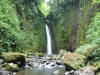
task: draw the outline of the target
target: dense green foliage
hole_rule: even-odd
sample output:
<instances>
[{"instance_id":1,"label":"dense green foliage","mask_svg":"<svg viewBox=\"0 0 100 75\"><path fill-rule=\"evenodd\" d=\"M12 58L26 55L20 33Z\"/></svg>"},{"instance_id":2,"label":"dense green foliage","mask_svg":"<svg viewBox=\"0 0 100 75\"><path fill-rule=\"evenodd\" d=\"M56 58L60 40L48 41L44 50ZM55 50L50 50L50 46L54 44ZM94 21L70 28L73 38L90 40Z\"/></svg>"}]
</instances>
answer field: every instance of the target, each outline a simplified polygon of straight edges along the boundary
<instances>
[{"instance_id":1,"label":"dense green foliage","mask_svg":"<svg viewBox=\"0 0 100 75\"><path fill-rule=\"evenodd\" d=\"M92 16L92 20L91 23L90 23L88 28L87 31L87 41L88 39L87 44L84 44L86 45L79 47L81 48L76 49L76 52L78 52L85 55L87 57L87 61L91 63L92 64L97 63L95 62L100 62L100 12L99 11L95 11L95 14L93 18ZM93 5L95 5L95 8L98 8L98 5L100 5L100 2L98 1L96 1L94 0Z\"/></svg>"},{"instance_id":2,"label":"dense green foliage","mask_svg":"<svg viewBox=\"0 0 100 75\"><path fill-rule=\"evenodd\" d=\"M1 0L0 3L0 53L5 52L14 52L18 51L19 52L30 53L41 52L45 52L46 46L45 21L47 18L50 22L50 25L51 31L57 50L62 49L64 49L68 51L74 51L76 48L76 52L80 53L86 56L88 63L89 61L92 65L93 64L100 61L100 17L100 8L99 10L100 5L100 1L98 0L52 0L48 2L46 2L43 0Z\"/></svg>"},{"instance_id":3,"label":"dense green foliage","mask_svg":"<svg viewBox=\"0 0 100 75\"><path fill-rule=\"evenodd\" d=\"M14 0L16 1L10 0L3 0L1 1L0 2L0 53L3 52L16 51L25 52L26 50L30 50L28 51L33 52L40 51L40 52L45 49L45 30L44 17L40 11L38 9L36 5L35 1L28 1L30 2L19 0ZM33 7L35 8L32 8Z\"/></svg>"},{"instance_id":4,"label":"dense green foliage","mask_svg":"<svg viewBox=\"0 0 100 75\"><path fill-rule=\"evenodd\" d=\"M23 40L24 46L24 50L27 50L31 52L35 52L37 51L42 52L45 48L45 25L44 21L45 23L45 18L40 11L37 4L39 3L36 1L31 0L33 1L26 1L28 0L22 1L23 0L19 1L21 0L15 0L13 3L18 7L16 7L17 9L17 13L19 14L19 18L21 22L20 25L20 26L24 33L24 42Z\"/></svg>"},{"instance_id":5,"label":"dense green foliage","mask_svg":"<svg viewBox=\"0 0 100 75\"><path fill-rule=\"evenodd\" d=\"M0 1L0 52L4 51L8 52L9 51L19 51L20 49L18 48L21 48L23 39L23 33L20 29L19 24L20 22L17 16L17 15L14 4L10 4L10 1L9 1L4 0Z\"/></svg>"}]
</instances>

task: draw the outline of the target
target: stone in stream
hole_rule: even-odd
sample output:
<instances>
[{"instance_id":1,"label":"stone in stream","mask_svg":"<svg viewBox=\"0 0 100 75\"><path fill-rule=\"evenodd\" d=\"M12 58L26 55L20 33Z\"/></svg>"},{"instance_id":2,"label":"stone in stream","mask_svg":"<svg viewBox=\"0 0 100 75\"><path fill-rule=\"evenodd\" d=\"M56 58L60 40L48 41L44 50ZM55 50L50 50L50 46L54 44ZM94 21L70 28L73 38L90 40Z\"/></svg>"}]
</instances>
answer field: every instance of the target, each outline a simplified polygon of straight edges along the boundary
<instances>
[{"instance_id":1,"label":"stone in stream","mask_svg":"<svg viewBox=\"0 0 100 75\"><path fill-rule=\"evenodd\" d=\"M34 63L32 62L31 62L27 65L33 67L34 67Z\"/></svg>"},{"instance_id":2,"label":"stone in stream","mask_svg":"<svg viewBox=\"0 0 100 75\"><path fill-rule=\"evenodd\" d=\"M65 75L71 75L70 72L65 72Z\"/></svg>"},{"instance_id":3,"label":"stone in stream","mask_svg":"<svg viewBox=\"0 0 100 75\"><path fill-rule=\"evenodd\" d=\"M2 68L3 64L2 66L3 60L3 59L0 58L0 68Z\"/></svg>"},{"instance_id":4,"label":"stone in stream","mask_svg":"<svg viewBox=\"0 0 100 75\"><path fill-rule=\"evenodd\" d=\"M95 75L95 74L92 69L91 67L86 66L86 67L76 71L72 70L65 73L65 75Z\"/></svg>"},{"instance_id":5,"label":"stone in stream","mask_svg":"<svg viewBox=\"0 0 100 75\"><path fill-rule=\"evenodd\" d=\"M65 73L61 70L57 70L53 72L53 75L65 75Z\"/></svg>"},{"instance_id":6,"label":"stone in stream","mask_svg":"<svg viewBox=\"0 0 100 75\"><path fill-rule=\"evenodd\" d=\"M21 67L25 66L26 63L25 56L24 54L20 53L8 52L9 53L4 53L3 52L2 57L4 61L4 62L17 64L17 65Z\"/></svg>"},{"instance_id":7,"label":"stone in stream","mask_svg":"<svg viewBox=\"0 0 100 75\"><path fill-rule=\"evenodd\" d=\"M2 64L3 60L4 59L0 59L0 64Z\"/></svg>"},{"instance_id":8,"label":"stone in stream","mask_svg":"<svg viewBox=\"0 0 100 75\"><path fill-rule=\"evenodd\" d=\"M41 61L44 63L46 63L46 60Z\"/></svg>"},{"instance_id":9,"label":"stone in stream","mask_svg":"<svg viewBox=\"0 0 100 75\"><path fill-rule=\"evenodd\" d=\"M65 75L74 75L74 72L76 71L72 70L68 72L65 72Z\"/></svg>"},{"instance_id":10,"label":"stone in stream","mask_svg":"<svg viewBox=\"0 0 100 75\"><path fill-rule=\"evenodd\" d=\"M74 75L95 75L93 71L87 70L83 70L85 71L77 70L79 71L75 71Z\"/></svg>"},{"instance_id":11,"label":"stone in stream","mask_svg":"<svg viewBox=\"0 0 100 75\"><path fill-rule=\"evenodd\" d=\"M2 68L0 71L0 75L9 75L9 72Z\"/></svg>"},{"instance_id":12,"label":"stone in stream","mask_svg":"<svg viewBox=\"0 0 100 75\"><path fill-rule=\"evenodd\" d=\"M63 65L58 65L58 70L54 71L53 74L56 75L65 75L65 66Z\"/></svg>"},{"instance_id":13,"label":"stone in stream","mask_svg":"<svg viewBox=\"0 0 100 75\"><path fill-rule=\"evenodd\" d=\"M8 63L5 68L6 68L7 71L16 72L20 70L19 66L17 64L9 63Z\"/></svg>"},{"instance_id":14,"label":"stone in stream","mask_svg":"<svg viewBox=\"0 0 100 75\"><path fill-rule=\"evenodd\" d=\"M26 63L25 68L33 68L34 67L34 63L32 62L28 62L30 63Z\"/></svg>"},{"instance_id":15,"label":"stone in stream","mask_svg":"<svg viewBox=\"0 0 100 75\"><path fill-rule=\"evenodd\" d=\"M11 73L14 75L16 75L16 72Z\"/></svg>"},{"instance_id":16,"label":"stone in stream","mask_svg":"<svg viewBox=\"0 0 100 75\"><path fill-rule=\"evenodd\" d=\"M53 72L53 75L60 75L59 72L59 70L57 70Z\"/></svg>"},{"instance_id":17,"label":"stone in stream","mask_svg":"<svg viewBox=\"0 0 100 75\"><path fill-rule=\"evenodd\" d=\"M62 62L58 61L56 61L57 66L58 65L62 65Z\"/></svg>"},{"instance_id":18,"label":"stone in stream","mask_svg":"<svg viewBox=\"0 0 100 75\"><path fill-rule=\"evenodd\" d=\"M30 66L29 67L27 63L24 68L26 69L31 67Z\"/></svg>"},{"instance_id":19,"label":"stone in stream","mask_svg":"<svg viewBox=\"0 0 100 75\"><path fill-rule=\"evenodd\" d=\"M39 67L39 63L38 62L34 62L32 63L35 68Z\"/></svg>"},{"instance_id":20,"label":"stone in stream","mask_svg":"<svg viewBox=\"0 0 100 75\"><path fill-rule=\"evenodd\" d=\"M26 58L26 63L33 62L37 60L34 58Z\"/></svg>"},{"instance_id":21,"label":"stone in stream","mask_svg":"<svg viewBox=\"0 0 100 75\"><path fill-rule=\"evenodd\" d=\"M91 66L86 66L86 67L81 69L74 72L74 75L95 75L95 72L94 74L93 70Z\"/></svg>"}]
</instances>

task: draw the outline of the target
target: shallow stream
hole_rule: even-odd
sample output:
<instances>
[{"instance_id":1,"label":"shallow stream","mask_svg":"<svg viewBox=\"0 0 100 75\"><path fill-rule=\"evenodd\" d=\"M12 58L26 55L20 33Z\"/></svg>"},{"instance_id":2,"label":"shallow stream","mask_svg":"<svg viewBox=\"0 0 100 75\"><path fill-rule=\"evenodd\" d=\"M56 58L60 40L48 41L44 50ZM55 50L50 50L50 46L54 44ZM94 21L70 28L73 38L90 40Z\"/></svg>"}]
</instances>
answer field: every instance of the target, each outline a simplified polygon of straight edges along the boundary
<instances>
[{"instance_id":1,"label":"shallow stream","mask_svg":"<svg viewBox=\"0 0 100 75\"><path fill-rule=\"evenodd\" d=\"M64 68L60 68L56 67L51 69L45 68L38 68L30 69L22 70L15 75L54 75L53 72L57 70L59 70L59 74L55 74L58 75L64 75L65 73Z\"/></svg>"}]
</instances>

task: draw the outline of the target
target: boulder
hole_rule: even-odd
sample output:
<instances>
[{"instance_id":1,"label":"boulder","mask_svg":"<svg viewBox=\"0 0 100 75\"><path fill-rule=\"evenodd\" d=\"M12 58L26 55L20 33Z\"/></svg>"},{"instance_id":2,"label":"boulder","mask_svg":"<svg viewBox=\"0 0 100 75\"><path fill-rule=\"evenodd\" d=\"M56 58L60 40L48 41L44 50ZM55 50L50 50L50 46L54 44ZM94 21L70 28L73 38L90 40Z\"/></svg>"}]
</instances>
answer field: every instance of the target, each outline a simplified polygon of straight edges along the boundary
<instances>
[{"instance_id":1,"label":"boulder","mask_svg":"<svg viewBox=\"0 0 100 75\"><path fill-rule=\"evenodd\" d=\"M74 75L95 75L95 73L94 73L92 68L89 66L88 66L84 68L76 71L75 70Z\"/></svg>"},{"instance_id":2,"label":"boulder","mask_svg":"<svg viewBox=\"0 0 100 75\"><path fill-rule=\"evenodd\" d=\"M53 72L53 75L65 75L65 72L61 70L57 70Z\"/></svg>"},{"instance_id":3,"label":"boulder","mask_svg":"<svg viewBox=\"0 0 100 75\"><path fill-rule=\"evenodd\" d=\"M73 70L65 72L65 75L95 75L95 73L93 71L93 67L89 66L87 66L85 67L75 71Z\"/></svg>"},{"instance_id":4,"label":"boulder","mask_svg":"<svg viewBox=\"0 0 100 75\"><path fill-rule=\"evenodd\" d=\"M19 64L17 65L21 67L25 66L25 62L26 63L24 54L20 53L16 53L11 52L7 53L3 53L2 55L4 62L10 63Z\"/></svg>"},{"instance_id":5,"label":"boulder","mask_svg":"<svg viewBox=\"0 0 100 75\"><path fill-rule=\"evenodd\" d=\"M34 63L33 62L29 62L28 65L28 66L33 67L34 67Z\"/></svg>"},{"instance_id":6,"label":"boulder","mask_svg":"<svg viewBox=\"0 0 100 75\"><path fill-rule=\"evenodd\" d=\"M20 70L17 64L9 63L6 65L6 70L9 71L16 72Z\"/></svg>"},{"instance_id":7,"label":"boulder","mask_svg":"<svg viewBox=\"0 0 100 75\"><path fill-rule=\"evenodd\" d=\"M74 75L74 72L76 71L72 70L68 72L65 72L65 75Z\"/></svg>"},{"instance_id":8,"label":"boulder","mask_svg":"<svg viewBox=\"0 0 100 75\"><path fill-rule=\"evenodd\" d=\"M65 72L65 75L71 75L70 72Z\"/></svg>"},{"instance_id":9,"label":"boulder","mask_svg":"<svg viewBox=\"0 0 100 75\"><path fill-rule=\"evenodd\" d=\"M53 72L53 75L59 75L59 70L57 70Z\"/></svg>"},{"instance_id":10,"label":"boulder","mask_svg":"<svg viewBox=\"0 0 100 75\"><path fill-rule=\"evenodd\" d=\"M77 53L66 52L65 54L64 52L64 64L66 68L67 71L74 70L76 70L80 68L78 67L83 67L85 64L85 56L81 55Z\"/></svg>"},{"instance_id":11,"label":"boulder","mask_svg":"<svg viewBox=\"0 0 100 75\"><path fill-rule=\"evenodd\" d=\"M62 60L63 58L64 57L60 54L54 54L52 57L53 60Z\"/></svg>"},{"instance_id":12,"label":"boulder","mask_svg":"<svg viewBox=\"0 0 100 75\"><path fill-rule=\"evenodd\" d=\"M0 75L10 75L9 72L4 69L1 69L0 71Z\"/></svg>"}]
</instances>

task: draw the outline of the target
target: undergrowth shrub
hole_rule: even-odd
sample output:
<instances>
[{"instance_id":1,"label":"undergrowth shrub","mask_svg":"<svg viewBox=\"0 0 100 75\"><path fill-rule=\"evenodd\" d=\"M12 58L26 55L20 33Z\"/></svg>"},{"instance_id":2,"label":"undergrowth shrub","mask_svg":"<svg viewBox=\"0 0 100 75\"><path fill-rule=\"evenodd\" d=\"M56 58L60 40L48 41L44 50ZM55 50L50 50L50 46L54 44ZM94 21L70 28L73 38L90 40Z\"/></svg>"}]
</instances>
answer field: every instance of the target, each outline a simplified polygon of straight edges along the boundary
<instances>
[{"instance_id":1,"label":"undergrowth shrub","mask_svg":"<svg viewBox=\"0 0 100 75\"><path fill-rule=\"evenodd\" d=\"M92 21L89 26L87 32L87 36L88 44L86 44L82 46L81 45L78 49L77 48L75 52L76 52L80 53L86 56L87 60L90 64L94 64L99 61L100 61L100 12L96 13L96 14L92 19Z\"/></svg>"},{"instance_id":2,"label":"undergrowth shrub","mask_svg":"<svg viewBox=\"0 0 100 75\"><path fill-rule=\"evenodd\" d=\"M96 43L91 43L93 44L89 44L79 47L81 48L76 49L75 53L76 52L77 52L86 56L87 62L91 63L89 64L94 64L96 62L100 60L100 45L99 47L100 44Z\"/></svg>"}]
</instances>

